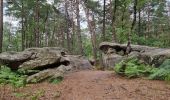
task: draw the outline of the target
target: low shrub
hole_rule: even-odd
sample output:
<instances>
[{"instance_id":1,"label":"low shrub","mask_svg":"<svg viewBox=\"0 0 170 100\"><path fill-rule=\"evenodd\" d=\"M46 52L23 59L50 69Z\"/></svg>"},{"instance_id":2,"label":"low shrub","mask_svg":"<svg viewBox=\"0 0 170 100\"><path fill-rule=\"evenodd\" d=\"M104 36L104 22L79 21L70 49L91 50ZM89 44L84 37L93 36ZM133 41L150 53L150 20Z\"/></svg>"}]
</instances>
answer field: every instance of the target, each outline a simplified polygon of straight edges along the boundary
<instances>
[{"instance_id":1,"label":"low shrub","mask_svg":"<svg viewBox=\"0 0 170 100\"><path fill-rule=\"evenodd\" d=\"M131 58L133 59L128 59L124 60L116 65L114 69L116 73L120 74L118 75L123 75L128 77L129 78L144 77L146 77L153 80L161 80L170 81L170 59L165 60L163 64L158 68L153 67L148 65L146 65L142 63L137 59Z\"/></svg>"},{"instance_id":2,"label":"low shrub","mask_svg":"<svg viewBox=\"0 0 170 100\"><path fill-rule=\"evenodd\" d=\"M158 68L158 70L153 73L149 76L149 79L160 80L170 81L170 59L168 59L164 61L162 65Z\"/></svg>"},{"instance_id":3,"label":"low shrub","mask_svg":"<svg viewBox=\"0 0 170 100\"><path fill-rule=\"evenodd\" d=\"M26 76L24 75L22 75L17 72L12 71L11 69L5 66L1 66L0 69L0 84L10 84L14 86L15 87L20 87L25 86L26 82Z\"/></svg>"},{"instance_id":4,"label":"low shrub","mask_svg":"<svg viewBox=\"0 0 170 100\"><path fill-rule=\"evenodd\" d=\"M124 60L115 66L115 68L114 68L116 73L118 73L118 74L127 76L129 78L142 77L150 75L153 71L153 68L151 66L147 66L144 64L140 63L137 59L131 58L132 59L128 59Z\"/></svg>"}]
</instances>

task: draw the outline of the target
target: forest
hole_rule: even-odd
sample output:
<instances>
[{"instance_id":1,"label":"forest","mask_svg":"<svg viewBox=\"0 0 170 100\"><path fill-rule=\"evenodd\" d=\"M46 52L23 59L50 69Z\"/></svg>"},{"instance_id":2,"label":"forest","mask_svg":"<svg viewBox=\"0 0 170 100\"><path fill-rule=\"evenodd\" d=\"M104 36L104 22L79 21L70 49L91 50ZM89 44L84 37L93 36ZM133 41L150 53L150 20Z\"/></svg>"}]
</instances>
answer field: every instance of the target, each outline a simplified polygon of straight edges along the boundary
<instances>
[{"instance_id":1,"label":"forest","mask_svg":"<svg viewBox=\"0 0 170 100\"><path fill-rule=\"evenodd\" d=\"M112 0L104 0L106 1L98 0L34 0L4 0L4 10L0 11L4 11L4 26L2 31L2 16L1 19L1 28L0 30L2 43L2 51L21 51L26 48L35 47L39 47L58 46L66 48L70 51L75 54L79 54L87 56L98 56L98 46L100 42L105 41L113 41L119 43L126 43L130 41L134 44L146 45L160 47L170 47L170 36L169 32L170 28L170 2L165 0Z\"/></svg>"},{"instance_id":2,"label":"forest","mask_svg":"<svg viewBox=\"0 0 170 100\"><path fill-rule=\"evenodd\" d=\"M170 0L0 0L0 99L5 100L57 100L112 100L116 99L123 100L162 100L160 99L169 100L170 90L169 84L170 80ZM28 92L33 89L36 92Z\"/></svg>"}]
</instances>

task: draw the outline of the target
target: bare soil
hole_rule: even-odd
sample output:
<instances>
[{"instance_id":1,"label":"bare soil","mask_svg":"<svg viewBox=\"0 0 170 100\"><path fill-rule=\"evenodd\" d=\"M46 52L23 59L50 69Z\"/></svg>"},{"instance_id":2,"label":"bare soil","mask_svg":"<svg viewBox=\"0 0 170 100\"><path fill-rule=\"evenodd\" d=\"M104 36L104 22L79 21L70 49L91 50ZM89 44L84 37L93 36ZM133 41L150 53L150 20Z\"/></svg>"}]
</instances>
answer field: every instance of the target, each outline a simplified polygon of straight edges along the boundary
<instances>
[{"instance_id":1,"label":"bare soil","mask_svg":"<svg viewBox=\"0 0 170 100\"><path fill-rule=\"evenodd\" d=\"M37 84L30 84L23 88L19 88L15 89L10 86L1 86L0 89L0 100L170 100L170 84L162 81L154 81L143 79L128 79L124 77L121 77L109 71L79 71L81 72L77 72L70 74L68 74L63 81L59 84L50 84L46 82Z\"/></svg>"}]
</instances>

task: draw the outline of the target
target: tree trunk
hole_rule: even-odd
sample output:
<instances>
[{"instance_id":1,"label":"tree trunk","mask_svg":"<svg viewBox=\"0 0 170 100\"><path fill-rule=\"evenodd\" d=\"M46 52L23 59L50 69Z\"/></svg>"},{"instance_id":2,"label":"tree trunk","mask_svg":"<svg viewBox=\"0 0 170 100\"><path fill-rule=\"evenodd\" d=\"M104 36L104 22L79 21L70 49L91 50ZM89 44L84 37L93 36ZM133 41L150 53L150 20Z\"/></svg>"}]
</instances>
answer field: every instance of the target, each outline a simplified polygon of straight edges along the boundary
<instances>
[{"instance_id":1,"label":"tree trunk","mask_svg":"<svg viewBox=\"0 0 170 100\"><path fill-rule=\"evenodd\" d=\"M125 23L124 22L126 9L126 4L124 8L123 6L122 16L121 19L122 25L121 23L121 28L124 29Z\"/></svg>"},{"instance_id":2,"label":"tree trunk","mask_svg":"<svg viewBox=\"0 0 170 100\"><path fill-rule=\"evenodd\" d=\"M102 37L102 41L105 41L106 40L105 33L105 28L106 16L106 0L104 0L103 11L103 24Z\"/></svg>"},{"instance_id":3,"label":"tree trunk","mask_svg":"<svg viewBox=\"0 0 170 100\"><path fill-rule=\"evenodd\" d=\"M112 1L110 0L110 3L111 7L110 5L111 9L112 13L111 11L112 19L112 33L113 39L112 37L113 42L116 42L116 28L115 21L116 23L116 18L117 4L117 0L114 1L114 9L112 9L113 5L112 6Z\"/></svg>"},{"instance_id":4,"label":"tree trunk","mask_svg":"<svg viewBox=\"0 0 170 100\"><path fill-rule=\"evenodd\" d=\"M88 25L88 28L90 33L92 45L93 55L95 62L94 66L95 64L96 66L97 58L97 49L96 45L97 47L96 42L96 37L95 28L95 24L94 15L92 11L89 10L91 9L89 9L84 6L84 8L85 12Z\"/></svg>"},{"instance_id":5,"label":"tree trunk","mask_svg":"<svg viewBox=\"0 0 170 100\"><path fill-rule=\"evenodd\" d=\"M79 0L76 0L76 9L77 23L77 32L78 40L79 54L84 55L82 43L81 31L80 24L80 11L79 7L80 3Z\"/></svg>"},{"instance_id":6,"label":"tree trunk","mask_svg":"<svg viewBox=\"0 0 170 100\"><path fill-rule=\"evenodd\" d=\"M131 26L131 30L128 34L128 42L126 50L126 54L128 55L131 51L131 41L132 33L134 32L134 28L136 23L136 19L137 7L137 0L134 0L134 5L133 10L134 8L134 15L133 13L134 17L133 15L133 21Z\"/></svg>"},{"instance_id":7,"label":"tree trunk","mask_svg":"<svg viewBox=\"0 0 170 100\"><path fill-rule=\"evenodd\" d=\"M25 48L25 36L24 23L24 4L22 0L21 10L22 18L22 23L21 21L22 25L22 52Z\"/></svg>"},{"instance_id":8,"label":"tree trunk","mask_svg":"<svg viewBox=\"0 0 170 100\"><path fill-rule=\"evenodd\" d=\"M70 41L69 28L69 24L68 20L69 20L68 7L68 2L69 1L65 0L65 14L66 24L66 28L67 42L67 48L70 52L71 50L70 45Z\"/></svg>"},{"instance_id":9,"label":"tree trunk","mask_svg":"<svg viewBox=\"0 0 170 100\"><path fill-rule=\"evenodd\" d=\"M44 40L44 46L48 47L48 42L47 44L48 38L48 34L47 36L48 32L48 26L47 28L48 24L48 19L49 13L48 9L49 11L48 6L46 10L48 10L46 12L46 16L44 22L44 31L43 32L45 37Z\"/></svg>"},{"instance_id":10,"label":"tree trunk","mask_svg":"<svg viewBox=\"0 0 170 100\"><path fill-rule=\"evenodd\" d=\"M149 37L150 29L150 1L148 4L147 10L148 14L147 18L148 16L147 21L148 22L147 25L148 23L147 28L146 38Z\"/></svg>"},{"instance_id":11,"label":"tree trunk","mask_svg":"<svg viewBox=\"0 0 170 100\"><path fill-rule=\"evenodd\" d=\"M39 0L36 0L35 13L35 47L39 47L40 46L39 43L40 39L38 38L40 37L39 30Z\"/></svg>"},{"instance_id":12,"label":"tree trunk","mask_svg":"<svg viewBox=\"0 0 170 100\"><path fill-rule=\"evenodd\" d=\"M2 48L3 38L3 0L0 0L0 54L2 52Z\"/></svg>"},{"instance_id":13,"label":"tree trunk","mask_svg":"<svg viewBox=\"0 0 170 100\"><path fill-rule=\"evenodd\" d=\"M75 53L75 48L74 50L75 42L76 39L75 38L76 29L75 31L75 26L74 15L75 17L74 8L74 1L71 1L71 25L72 29L71 32L72 30L71 34L72 32L71 37L71 49L72 53L76 54Z\"/></svg>"},{"instance_id":14,"label":"tree trunk","mask_svg":"<svg viewBox=\"0 0 170 100\"><path fill-rule=\"evenodd\" d=\"M139 7L139 11L138 20L139 18L138 25L138 36L141 37L142 36L141 31L141 9Z\"/></svg>"}]
</instances>

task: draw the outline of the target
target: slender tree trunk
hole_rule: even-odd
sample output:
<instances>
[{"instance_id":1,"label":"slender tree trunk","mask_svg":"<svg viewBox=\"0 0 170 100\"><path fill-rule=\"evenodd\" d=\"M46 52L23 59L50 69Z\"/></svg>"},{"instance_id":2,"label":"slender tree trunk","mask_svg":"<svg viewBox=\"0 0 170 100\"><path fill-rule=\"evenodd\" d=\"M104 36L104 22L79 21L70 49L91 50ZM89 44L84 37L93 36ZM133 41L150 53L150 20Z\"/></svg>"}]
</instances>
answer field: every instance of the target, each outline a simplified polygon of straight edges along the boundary
<instances>
[{"instance_id":1,"label":"slender tree trunk","mask_svg":"<svg viewBox=\"0 0 170 100\"><path fill-rule=\"evenodd\" d=\"M28 31L27 33L28 29L28 20L27 19L29 18L26 17L26 13L24 13L25 21L24 20L24 25L25 37L25 42L24 40L25 44L25 48L28 48L29 46L28 42L29 40Z\"/></svg>"},{"instance_id":2,"label":"slender tree trunk","mask_svg":"<svg viewBox=\"0 0 170 100\"><path fill-rule=\"evenodd\" d=\"M68 7L68 2L69 1L65 0L65 14L66 24L66 28L67 42L67 48L70 52L71 51L70 44L70 39L69 28L69 24L68 20L69 20Z\"/></svg>"},{"instance_id":3,"label":"slender tree trunk","mask_svg":"<svg viewBox=\"0 0 170 100\"><path fill-rule=\"evenodd\" d=\"M75 18L74 7L74 1L71 1L71 13L72 11L71 16L71 22L72 26L71 24L72 28L71 41L71 49L72 53L76 54L75 53L75 48L74 50L75 44L75 40L76 42L75 36L76 30L75 25L75 21L73 20L75 20L74 16Z\"/></svg>"},{"instance_id":4,"label":"slender tree trunk","mask_svg":"<svg viewBox=\"0 0 170 100\"><path fill-rule=\"evenodd\" d=\"M104 0L103 11L103 24L102 37L102 41L105 41L106 40L105 33L105 29L106 17L106 0Z\"/></svg>"},{"instance_id":5,"label":"slender tree trunk","mask_svg":"<svg viewBox=\"0 0 170 100\"><path fill-rule=\"evenodd\" d=\"M45 42L43 45L43 46L47 46L47 33L48 31L46 26L48 26L48 21L49 11L47 10L49 10L47 6L46 12L46 16L44 22L44 27L43 34L44 38L43 38Z\"/></svg>"},{"instance_id":6,"label":"slender tree trunk","mask_svg":"<svg viewBox=\"0 0 170 100\"><path fill-rule=\"evenodd\" d=\"M21 10L22 16L22 52L25 48L25 37L24 24L24 4L22 0Z\"/></svg>"},{"instance_id":7,"label":"slender tree trunk","mask_svg":"<svg viewBox=\"0 0 170 100\"><path fill-rule=\"evenodd\" d=\"M79 10L80 1L78 0L76 0L76 9L77 23L77 32L78 40L79 54L84 55L82 43L81 31L80 24L80 8Z\"/></svg>"},{"instance_id":8,"label":"slender tree trunk","mask_svg":"<svg viewBox=\"0 0 170 100\"><path fill-rule=\"evenodd\" d=\"M139 18L138 25L138 36L141 37L142 36L141 33L141 27L142 29L141 24L141 9L139 7L139 11L138 20Z\"/></svg>"},{"instance_id":9,"label":"slender tree trunk","mask_svg":"<svg viewBox=\"0 0 170 100\"><path fill-rule=\"evenodd\" d=\"M126 6L124 7L123 8L121 20L122 23L121 28L124 29L125 23L124 22L126 9Z\"/></svg>"},{"instance_id":10,"label":"slender tree trunk","mask_svg":"<svg viewBox=\"0 0 170 100\"><path fill-rule=\"evenodd\" d=\"M0 54L2 52L2 48L3 38L3 0L0 0Z\"/></svg>"},{"instance_id":11,"label":"slender tree trunk","mask_svg":"<svg viewBox=\"0 0 170 100\"><path fill-rule=\"evenodd\" d=\"M111 14L112 16L112 33L113 39L112 37L113 42L116 42L116 28L115 21L116 23L116 18L117 4L117 0L114 0L114 9L112 9L113 5L112 7L112 1L110 0L111 5L110 3L111 7L112 11L113 10Z\"/></svg>"},{"instance_id":12,"label":"slender tree trunk","mask_svg":"<svg viewBox=\"0 0 170 100\"><path fill-rule=\"evenodd\" d=\"M148 14L147 18L148 16L147 20L148 19L147 31L146 36L147 37L149 37L150 29L150 1L148 4L147 10Z\"/></svg>"},{"instance_id":13,"label":"slender tree trunk","mask_svg":"<svg viewBox=\"0 0 170 100\"><path fill-rule=\"evenodd\" d=\"M92 11L89 10L91 9L89 9L84 6L84 8L85 12L88 25L88 28L90 33L92 45L93 55L95 61L95 65L96 65L97 59L97 49L96 45L97 47L96 40L95 26L95 24L94 15Z\"/></svg>"},{"instance_id":14,"label":"slender tree trunk","mask_svg":"<svg viewBox=\"0 0 170 100\"><path fill-rule=\"evenodd\" d=\"M7 45L11 44L11 30L9 29L8 35L9 33L8 38L8 42L9 44ZM11 22L10 24L9 22L9 28L13 27L12 26ZM9 48L8 46L6 50L10 49ZM9 16L10 18L10 15Z\"/></svg>"},{"instance_id":15,"label":"slender tree trunk","mask_svg":"<svg viewBox=\"0 0 170 100\"><path fill-rule=\"evenodd\" d=\"M134 15L133 13L134 17L133 15L133 21L131 26L131 30L128 34L128 42L126 52L127 56L131 51L131 41L132 33L134 32L134 28L136 23L136 19L137 7L137 0L134 0L134 5L133 10L134 8Z\"/></svg>"},{"instance_id":16,"label":"slender tree trunk","mask_svg":"<svg viewBox=\"0 0 170 100\"><path fill-rule=\"evenodd\" d=\"M92 14L92 34L93 48L93 54L95 62L95 66L97 63L97 44L96 33L95 29L96 27L95 23L94 14Z\"/></svg>"},{"instance_id":17,"label":"slender tree trunk","mask_svg":"<svg viewBox=\"0 0 170 100\"><path fill-rule=\"evenodd\" d=\"M39 30L39 0L36 0L35 14L35 47L39 47L40 45L39 46L40 38L39 40L40 35Z\"/></svg>"}]
</instances>

